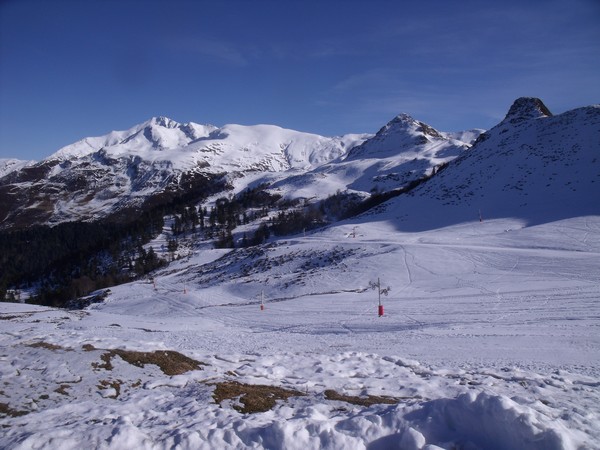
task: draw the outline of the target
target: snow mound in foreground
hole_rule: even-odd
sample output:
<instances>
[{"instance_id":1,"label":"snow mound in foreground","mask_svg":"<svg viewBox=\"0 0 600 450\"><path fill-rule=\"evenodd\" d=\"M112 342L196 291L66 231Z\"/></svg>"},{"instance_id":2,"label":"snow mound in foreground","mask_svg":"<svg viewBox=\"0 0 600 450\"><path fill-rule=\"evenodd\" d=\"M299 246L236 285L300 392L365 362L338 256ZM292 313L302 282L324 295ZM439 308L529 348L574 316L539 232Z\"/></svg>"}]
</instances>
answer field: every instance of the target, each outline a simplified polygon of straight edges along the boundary
<instances>
[{"instance_id":1,"label":"snow mound in foreground","mask_svg":"<svg viewBox=\"0 0 600 450\"><path fill-rule=\"evenodd\" d=\"M470 392L453 399L437 399L426 404L420 409L406 416L421 433L409 428L411 445L401 445L401 448L412 449L421 449L420 443L424 444L426 440L423 435L427 436L427 441L434 442L460 443L461 448L478 448L492 450L496 449L521 448L546 450L553 449L568 449L575 448L565 429L558 423L525 406L520 405L506 396ZM405 431L401 438L401 442L408 441Z\"/></svg>"},{"instance_id":2,"label":"snow mound in foreground","mask_svg":"<svg viewBox=\"0 0 600 450\"><path fill-rule=\"evenodd\" d=\"M398 448L405 450L443 449L498 450L505 449L568 450L577 448L568 431L561 423L518 404L506 397L481 393L466 393L454 399L439 399L428 402L419 407L401 405L384 408L377 406L360 410L343 405L338 407L334 416L325 404L298 404L293 407L283 405L270 412L233 418L228 410L208 406L203 412L195 399L191 398L185 401L177 395L168 404L151 404L150 400L138 405L138 409L129 404L103 411L89 403L62 407L58 410L68 425L28 435L14 449L40 448L79 449L82 442L94 443L95 448L115 449L136 448L152 449L267 448L303 449L312 448L345 448L375 450ZM91 414L104 416L94 426L84 424Z\"/></svg>"}]
</instances>

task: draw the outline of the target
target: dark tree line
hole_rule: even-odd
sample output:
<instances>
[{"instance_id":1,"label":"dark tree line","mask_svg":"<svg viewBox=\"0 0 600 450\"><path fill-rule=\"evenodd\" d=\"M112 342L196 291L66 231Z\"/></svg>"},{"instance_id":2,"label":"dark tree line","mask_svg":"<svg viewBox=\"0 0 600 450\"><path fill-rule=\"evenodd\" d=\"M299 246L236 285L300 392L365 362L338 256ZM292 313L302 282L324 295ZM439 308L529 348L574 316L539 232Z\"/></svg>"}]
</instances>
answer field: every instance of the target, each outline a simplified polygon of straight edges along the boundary
<instances>
[{"instance_id":1,"label":"dark tree line","mask_svg":"<svg viewBox=\"0 0 600 450\"><path fill-rule=\"evenodd\" d=\"M271 229L274 235L278 236L294 234L314 229L325 225L324 217L319 209L312 207L308 207L301 210L293 210L285 212L279 212L277 216L272 219Z\"/></svg>"},{"instance_id":2,"label":"dark tree line","mask_svg":"<svg viewBox=\"0 0 600 450\"><path fill-rule=\"evenodd\" d=\"M60 224L53 227L38 226L16 231L0 233L0 300L10 300L7 295L7 288L11 286L31 286L35 284L39 286L31 302L51 306L63 306L65 302L79 296L86 295L94 290L115 285L130 280L132 276L140 276L164 264L153 251L145 251L142 246L163 228L162 212L153 214L146 214L136 221L125 224L72 222Z\"/></svg>"},{"instance_id":3,"label":"dark tree line","mask_svg":"<svg viewBox=\"0 0 600 450\"><path fill-rule=\"evenodd\" d=\"M269 185L263 184L256 187L247 189L234 196L218 198L214 206L207 215L206 234L208 238L215 238L215 248L234 248L236 244L232 232L238 226L247 224L268 216L269 210L275 207L281 199L281 195L269 193L265 190ZM251 237L244 236L240 245L244 247L263 243L271 234L266 224L261 224Z\"/></svg>"},{"instance_id":4,"label":"dark tree line","mask_svg":"<svg viewBox=\"0 0 600 450\"><path fill-rule=\"evenodd\" d=\"M204 231L205 225L206 208L197 210L194 206L182 206L177 208L174 214L174 221L171 227L172 235L179 235L188 232L196 232L198 228Z\"/></svg>"}]
</instances>

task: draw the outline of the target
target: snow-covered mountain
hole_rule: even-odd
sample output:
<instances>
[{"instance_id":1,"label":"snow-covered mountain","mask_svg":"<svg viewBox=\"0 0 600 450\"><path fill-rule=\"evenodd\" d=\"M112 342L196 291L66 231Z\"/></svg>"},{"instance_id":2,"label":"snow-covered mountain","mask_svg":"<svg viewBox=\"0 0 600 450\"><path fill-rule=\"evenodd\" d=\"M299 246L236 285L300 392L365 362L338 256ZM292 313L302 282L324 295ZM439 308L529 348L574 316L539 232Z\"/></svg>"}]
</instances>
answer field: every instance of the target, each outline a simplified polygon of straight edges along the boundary
<instances>
[{"instance_id":1,"label":"snow-covered mountain","mask_svg":"<svg viewBox=\"0 0 600 450\"><path fill-rule=\"evenodd\" d=\"M1 178L14 171L20 170L20 169L29 165L35 164L35 161L31 160L24 160L14 159L0 159L0 178Z\"/></svg>"},{"instance_id":2,"label":"snow-covered mountain","mask_svg":"<svg viewBox=\"0 0 600 450\"><path fill-rule=\"evenodd\" d=\"M164 203L179 195L189 195L195 191L198 198L231 187L230 182L245 174L293 170L308 170L345 154L347 150L365 139L367 135L351 135L329 138L268 125L247 126L229 125L220 128L192 123L181 124L164 117L157 117L125 131L115 131L100 137L87 138L65 147L39 163L27 165L22 171L15 168L0 178L0 227L25 226L34 223L55 223L78 220L95 220L107 217L123 216L142 209L148 204Z\"/></svg>"},{"instance_id":3,"label":"snow-covered mountain","mask_svg":"<svg viewBox=\"0 0 600 450\"><path fill-rule=\"evenodd\" d=\"M249 185L266 183L285 197L316 199L324 198L339 190L354 190L367 197L370 191L393 189L422 176L434 167L455 157L470 145L440 132L405 115L400 115L375 135L354 134L330 138L268 125L245 126L237 125L214 126L191 123L181 124L164 117L157 117L124 131L114 131L104 136L87 138L62 148L44 160L6 173L0 180L0 223L3 228L39 223L52 223L130 216L150 205L168 202L175 197L197 191L197 198L228 189L243 190Z\"/></svg>"},{"instance_id":4,"label":"snow-covered mountain","mask_svg":"<svg viewBox=\"0 0 600 450\"><path fill-rule=\"evenodd\" d=\"M217 128L211 125L201 125L193 123L180 124L166 117L154 117L149 120L124 131L113 131L104 136L96 137L88 137L60 149L47 159L69 160L84 157L103 149L109 149L111 156L115 157L121 154L143 156L144 152L155 150L161 151L183 147L194 141L207 136Z\"/></svg>"},{"instance_id":5,"label":"snow-covered mountain","mask_svg":"<svg viewBox=\"0 0 600 450\"><path fill-rule=\"evenodd\" d=\"M148 207L168 203L182 196L200 201L208 196L239 192L250 186L263 186L285 198L316 202L340 191L367 198L374 192L390 192L430 176L451 161L451 165L400 202L428 204L427 212L417 217L403 212L402 221L427 223L429 214L451 222L480 216L497 217L515 214L534 214L532 210L561 211L561 217L569 207L575 215L581 206L588 214L597 211L588 198L598 193L597 162L598 106L586 107L553 116L540 99L522 98L516 100L503 121L489 131L472 130L455 133L441 132L407 114L399 114L374 135L357 134L331 138L285 129L271 125L227 125L220 127L191 123L181 124L164 117L157 117L124 131L115 131L101 137L87 138L63 148L39 163L13 163L0 178L0 228L26 226L33 223L57 223L68 221L131 217ZM412 206L400 208L404 211L416 211ZM556 208L556 202L563 202L566 208Z\"/></svg>"},{"instance_id":6,"label":"snow-covered mountain","mask_svg":"<svg viewBox=\"0 0 600 450\"><path fill-rule=\"evenodd\" d=\"M395 211L399 227L406 230L430 229L456 223L467 222L480 217L484 219L507 217L519 218L530 224L588 215L600 215L600 110L600 104L580 108L553 116L546 106L537 98L520 98L514 102L504 120L478 138L472 148L450 163L447 168L407 195L393 200L388 206L389 211Z\"/></svg>"},{"instance_id":7,"label":"snow-covered mountain","mask_svg":"<svg viewBox=\"0 0 600 450\"><path fill-rule=\"evenodd\" d=\"M47 159L72 160L89 156L103 150L107 157L114 159L125 157L139 158L150 163L169 161L175 170L185 171L200 166L213 173L256 170L280 171L292 168L301 169L309 169L346 153L346 148L364 140L363 135L353 135L331 138L285 129L271 125L248 126L229 124L220 128L210 125L200 125L192 122L180 124L166 117L155 117L128 130L112 132L104 136L84 139L61 149Z\"/></svg>"},{"instance_id":8,"label":"snow-covered mountain","mask_svg":"<svg viewBox=\"0 0 600 450\"><path fill-rule=\"evenodd\" d=\"M474 130L456 133L446 133L440 132L406 114L400 114L383 127L373 136L352 148L345 154L314 169L292 177L283 177L271 186L286 197L316 199L323 199L337 191L353 193L365 198L373 192L383 192L403 187L412 182L430 174L437 168L450 161L469 148L483 130Z\"/></svg>"}]
</instances>

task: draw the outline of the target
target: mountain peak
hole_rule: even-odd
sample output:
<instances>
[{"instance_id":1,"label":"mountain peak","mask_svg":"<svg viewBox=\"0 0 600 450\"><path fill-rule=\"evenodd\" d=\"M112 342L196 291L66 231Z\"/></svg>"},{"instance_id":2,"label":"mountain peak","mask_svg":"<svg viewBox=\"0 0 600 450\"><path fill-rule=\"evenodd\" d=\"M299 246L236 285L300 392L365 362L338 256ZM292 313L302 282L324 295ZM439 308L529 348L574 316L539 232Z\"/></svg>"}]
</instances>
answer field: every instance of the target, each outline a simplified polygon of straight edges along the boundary
<instances>
[{"instance_id":1,"label":"mountain peak","mask_svg":"<svg viewBox=\"0 0 600 450\"><path fill-rule=\"evenodd\" d=\"M450 141L441 134L430 126L420 121L405 113L401 113L392 119L371 138L349 151L347 158L352 159L370 157L384 158L389 157L393 157L406 152L414 152L416 148L423 150L425 146L433 142Z\"/></svg>"},{"instance_id":2,"label":"mountain peak","mask_svg":"<svg viewBox=\"0 0 600 450\"><path fill-rule=\"evenodd\" d=\"M504 122L509 121L507 122L516 123L525 120L536 119L542 117L550 117L553 115L543 102L539 98L531 97L520 97L514 101L503 121Z\"/></svg>"},{"instance_id":3,"label":"mountain peak","mask_svg":"<svg viewBox=\"0 0 600 450\"><path fill-rule=\"evenodd\" d=\"M401 113L395 117L390 121L382 128L388 129L394 126L399 126L406 127L417 124L419 123L413 117L406 113Z\"/></svg>"},{"instance_id":4,"label":"mountain peak","mask_svg":"<svg viewBox=\"0 0 600 450\"><path fill-rule=\"evenodd\" d=\"M377 134L388 134L397 130L405 133L407 132L413 135L423 135L435 138L439 138L443 139L443 136L436 130L423 122L415 119L407 113L401 113L385 125Z\"/></svg>"},{"instance_id":5,"label":"mountain peak","mask_svg":"<svg viewBox=\"0 0 600 450\"><path fill-rule=\"evenodd\" d=\"M153 125L160 126L166 128L175 128L181 125L177 122L167 117L163 116L155 116L146 122L146 125L152 126Z\"/></svg>"}]
</instances>

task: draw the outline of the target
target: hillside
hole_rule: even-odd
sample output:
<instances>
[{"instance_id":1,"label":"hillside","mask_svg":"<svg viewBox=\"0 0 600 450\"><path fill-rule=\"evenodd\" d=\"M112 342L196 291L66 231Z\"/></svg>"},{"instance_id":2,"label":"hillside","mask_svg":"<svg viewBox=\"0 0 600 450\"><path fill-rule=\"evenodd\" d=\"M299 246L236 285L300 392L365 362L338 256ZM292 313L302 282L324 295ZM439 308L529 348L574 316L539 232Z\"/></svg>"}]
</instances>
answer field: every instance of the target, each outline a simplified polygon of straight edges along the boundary
<instances>
[{"instance_id":1,"label":"hillside","mask_svg":"<svg viewBox=\"0 0 600 450\"><path fill-rule=\"evenodd\" d=\"M282 240L256 249L228 251L201 247L148 279L111 288L106 300L79 312L0 303L2 356L0 371L4 385L0 397L1 447L10 448L76 449L84 441L94 448L292 448L388 448L559 449L598 448L600 361L598 357L598 272L600 268L600 222L597 217L574 219L532 227L508 234L503 231L516 226L513 220L476 221L429 232L403 233L384 223L363 222L352 237L352 226L341 226L308 236ZM378 318L377 293L368 286L378 279L392 290L382 297L385 315ZM261 399L272 397L273 405Z\"/></svg>"},{"instance_id":2,"label":"hillside","mask_svg":"<svg viewBox=\"0 0 600 450\"><path fill-rule=\"evenodd\" d=\"M285 178L273 184L272 188L294 196L302 195L306 198L322 199L338 190L358 195L365 198L374 192L384 192L404 187L417 180L428 175L469 149L482 130L476 130L455 134L439 132L430 126L414 119L407 114L400 114L383 127L372 137L350 149L348 153L301 175Z\"/></svg>"},{"instance_id":3,"label":"hillside","mask_svg":"<svg viewBox=\"0 0 600 450\"><path fill-rule=\"evenodd\" d=\"M165 215L148 215L133 226L73 223L3 234L0 244L15 243L16 255L26 251L36 236L44 236L38 259L57 236L74 236L60 250L76 249L60 257L73 261L83 257L76 244L97 245L79 236L96 237L111 249L63 273L69 283L70 310L15 303L0 303L1 332L0 448L80 449L82 442L93 448L204 449L225 448L484 449L600 449L600 339L597 332L600 321L600 214L599 197L600 108L593 105L553 116L538 98L516 100L503 121L486 132L442 133L404 114L395 118L371 138L320 164L306 153L295 168L268 152L269 166L225 176L228 188L185 199ZM167 142L180 146L185 134L172 122L166 122L160 139L135 132L125 145L136 145L142 161L202 144L204 138L170 151ZM332 220L332 188L341 191L333 197L343 203L355 197L381 200L378 205L348 219ZM86 143L53 156L57 168L103 153ZM97 273L127 279L87 295ZM36 290L22 284L18 290L24 300ZM26 176L26 169L9 173L3 180ZM56 263L48 279L57 283L60 274ZM259 125L260 133L288 133ZM117 143L109 160L119 160ZM103 138L92 145L107 145L113 141ZM231 151L244 153L237 140ZM220 167L218 150L211 164ZM149 149L144 140L158 143Z\"/></svg>"},{"instance_id":4,"label":"hillside","mask_svg":"<svg viewBox=\"0 0 600 450\"><path fill-rule=\"evenodd\" d=\"M439 228L450 225L479 219L506 218L520 219L523 226L550 222L568 218L600 214L600 146L600 106L596 105L577 109L553 116L538 99L518 99L503 121L480 137L472 148L451 163L448 168L407 195L396 199L386 207L399 228L405 231L414 231ZM547 113L540 111L540 104Z\"/></svg>"}]
</instances>

